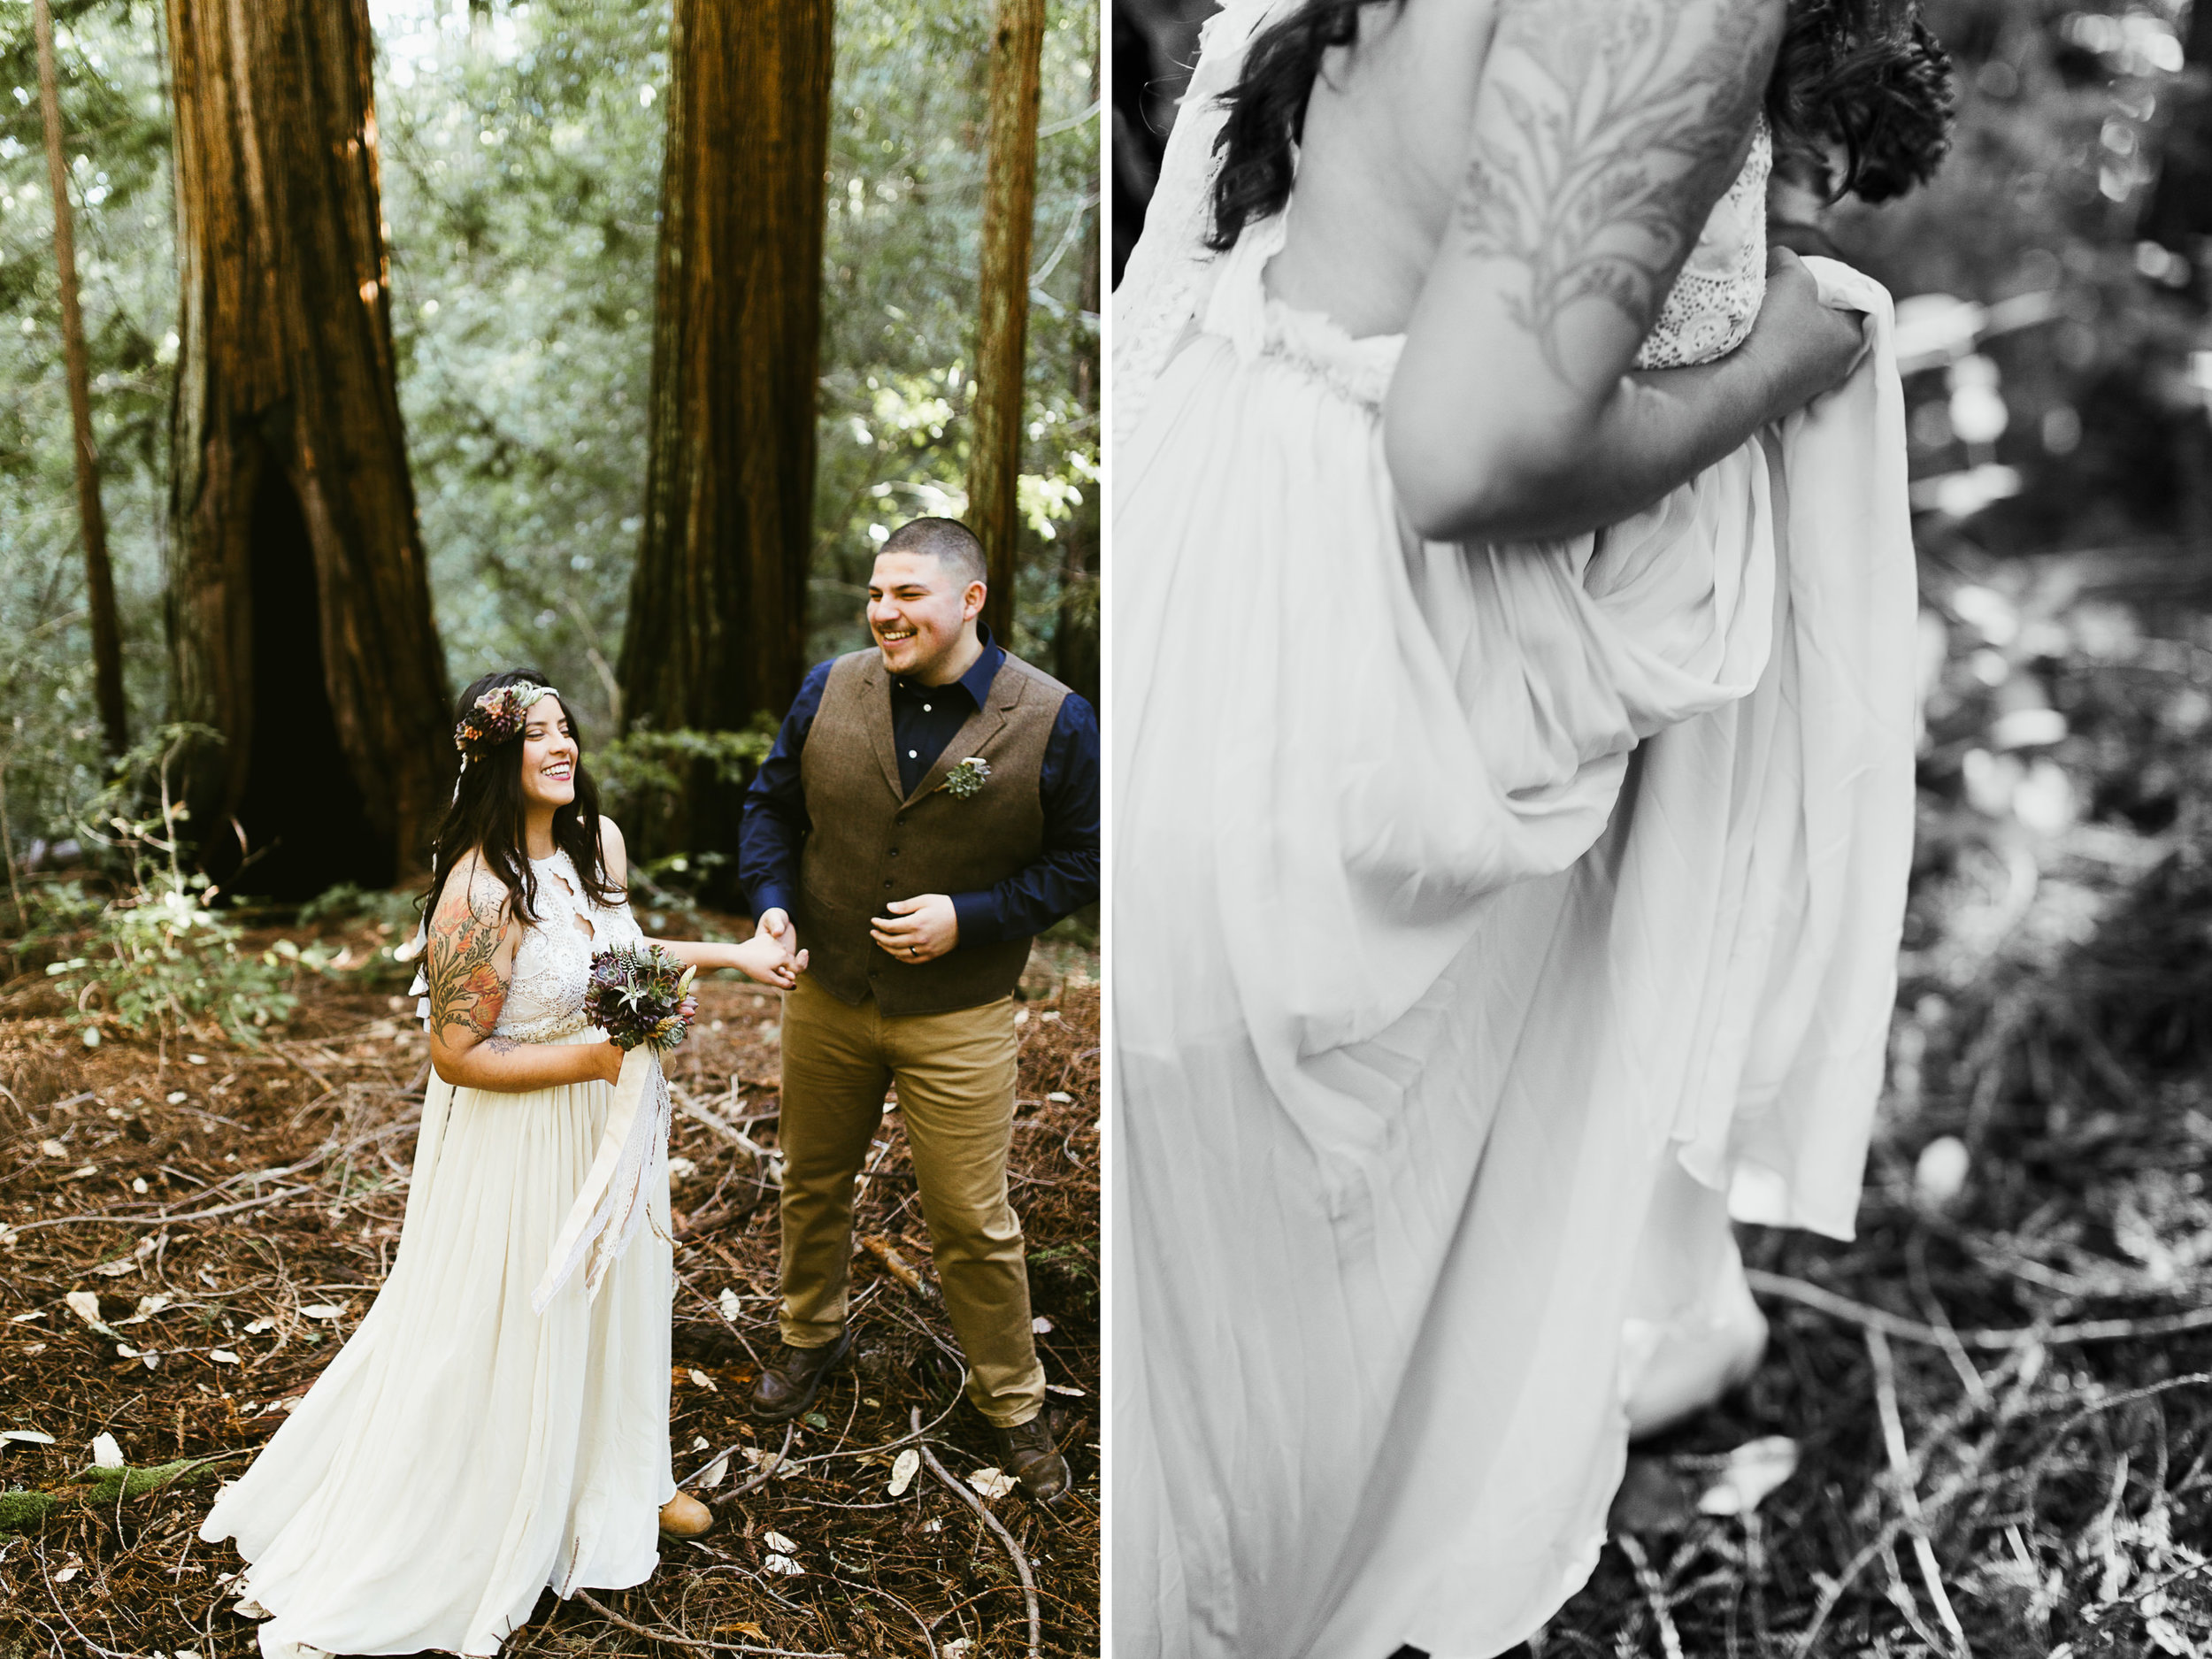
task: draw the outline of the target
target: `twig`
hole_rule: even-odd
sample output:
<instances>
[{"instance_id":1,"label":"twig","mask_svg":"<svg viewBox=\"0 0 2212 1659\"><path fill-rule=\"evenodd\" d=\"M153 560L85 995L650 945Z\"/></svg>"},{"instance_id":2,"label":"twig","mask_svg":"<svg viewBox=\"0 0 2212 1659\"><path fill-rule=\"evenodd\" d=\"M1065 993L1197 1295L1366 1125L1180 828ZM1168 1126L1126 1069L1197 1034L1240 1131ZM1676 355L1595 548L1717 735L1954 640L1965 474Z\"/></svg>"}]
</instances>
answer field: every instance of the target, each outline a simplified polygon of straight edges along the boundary
<instances>
[{"instance_id":1,"label":"twig","mask_svg":"<svg viewBox=\"0 0 2212 1659\"><path fill-rule=\"evenodd\" d=\"M1886 1451L1903 1516L1911 1536L1915 1556L1931 1601L1962 1659L1971 1652L1944 1586L1922 1512L1896 1393L1893 1359L1886 1336L1879 1330L1869 1328L1863 1333L1872 1367L1878 1409Z\"/></svg>"},{"instance_id":2,"label":"twig","mask_svg":"<svg viewBox=\"0 0 2212 1659\"><path fill-rule=\"evenodd\" d=\"M787 1466L785 1460L797 1425L795 1422L787 1425L785 1436L781 1447L774 1458L760 1465L757 1472L742 1484L710 1500L710 1503L717 1505L749 1494ZM718 1455L723 1456L733 1455L743 1447L740 1441ZM711 1459L691 1477L695 1479L719 1459Z\"/></svg>"},{"instance_id":3,"label":"twig","mask_svg":"<svg viewBox=\"0 0 2212 1659\"><path fill-rule=\"evenodd\" d=\"M951 1476L935 1456L926 1440L917 1441L923 1462L938 1479L979 1515L1007 1549L1016 1567L1024 1592L1027 1616L1029 1659L1039 1659L1041 1646L1041 1620L1039 1602L1031 1566L1011 1533L972 1490ZM921 1432L921 1414L918 1407L910 1409L910 1427L916 1435Z\"/></svg>"},{"instance_id":4,"label":"twig","mask_svg":"<svg viewBox=\"0 0 2212 1659\"><path fill-rule=\"evenodd\" d=\"M1678 1632L1671 1617L1665 1589L1640 1544L1633 1535L1623 1532L1614 1540L1631 1563L1655 1619L1666 1659L1684 1659L1684 1651Z\"/></svg>"},{"instance_id":5,"label":"twig","mask_svg":"<svg viewBox=\"0 0 2212 1659\"><path fill-rule=\"evenodd\" d=\"M584 1589L576 1590L573 1596L618 1627L652 1640L697 1649L774 1656L778 1659L847 1659L844 1655L812 1653L756 1645L724 1643L664 1630L657 1630L634 1623L597 1601Z\"/></svg>"},{"instance_id":6,"label":"twig","mask_svg":"<svg viewBox=\"0 0 2212 1659\"><path fill-rule=\"evenodd\" d=\"M12 1230L19 1233L42 1227L88 1222L127 1226L165 1225L210 1219L287 1200L311 1191L311 1187L285 1188L277 1193L226 1206L180 1215L162 1214L141 1217L127 1217L100 1214L81 1214L12 1224Z\"/></svg>"},{"instance_id":7,"label":"twig","mask_svg":"<svg viewBox=\"0 0 2212 1659\"><path fill-rule=\"evenodd\" d=\"M2031 1340L2059 1345L2149 1338L2212 1327L2212 1307L2137 1320L2114 1319L2044 1327L1955 1331L1954 1339L1968 1348L2006 1349ZM1800 1279L1747 1267L1745 1277L1754 1291L1796 1302L1892 1338L1943 1347L1946 1335L1934 1326L1861 1303Z\"/></svg>"},{"instance_id":8,"label":"twig","mask_svg":"<svg viewBox=\"0 0 2212 1659\"><path fill-rule=\"evenodd\" d=\"M878 1234L870 1234L861 1240L863 1247L879 1258L887 1271L918 1298L926 1301L937 1300L933 1288L887 1239Z\"/></svg>"}]
</instances>

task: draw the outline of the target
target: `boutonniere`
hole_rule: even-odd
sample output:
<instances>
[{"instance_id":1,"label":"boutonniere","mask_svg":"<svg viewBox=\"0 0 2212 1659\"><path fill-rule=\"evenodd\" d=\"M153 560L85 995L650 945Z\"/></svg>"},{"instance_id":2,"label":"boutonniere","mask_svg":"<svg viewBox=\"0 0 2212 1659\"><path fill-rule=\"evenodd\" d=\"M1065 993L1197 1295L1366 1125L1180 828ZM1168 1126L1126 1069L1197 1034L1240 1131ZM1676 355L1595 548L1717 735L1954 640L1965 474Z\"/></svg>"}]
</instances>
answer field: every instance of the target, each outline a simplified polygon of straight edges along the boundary
<instances>
[{"instance_id":1,"label":"boutonniere","mask_svg":"<svg viewBox=\"0 0 2212 1659\"><path fill-rule=\"evenodd\" d=\"M937 788L949 793L957 799L965 800L979 793L990 775L991 769L987 760L978 757L971 757L964 759L951 769Z\"/></svg>"}]
</instances>

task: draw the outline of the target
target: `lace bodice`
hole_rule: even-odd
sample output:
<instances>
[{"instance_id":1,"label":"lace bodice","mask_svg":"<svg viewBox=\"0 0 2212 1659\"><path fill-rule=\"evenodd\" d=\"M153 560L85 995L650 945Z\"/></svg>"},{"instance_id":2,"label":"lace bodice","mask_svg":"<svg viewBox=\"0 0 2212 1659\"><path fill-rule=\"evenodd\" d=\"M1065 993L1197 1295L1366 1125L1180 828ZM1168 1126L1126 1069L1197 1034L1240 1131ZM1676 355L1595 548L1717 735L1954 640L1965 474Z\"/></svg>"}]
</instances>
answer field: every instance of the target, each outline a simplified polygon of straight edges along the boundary
<instances>
[{"instance_id":1,"label":"lace bodice","mask_svg":"<svg viewBox=\"0 0 2212 1659\"><path fill-rule=\"evenodd\" d=\"M516 952L510 986L494 1034L521 1041L549 1041L588 1030L582 1010L592 956L602 949L639 942L643 938L625 902L611 907L598 906L588 897L566 854L557 850L550 859L530 861L536 880L536 923L526 925Z\"/></svg>"},{"instance_id":2,"label":"lace bodice","mask_svg":"<svg viewBox=\"0 0 2212 1659\"><path fill-rule=\"evenodd\" d=\"M551 858L529 860L535 877L537 921L526 924L515 956L509 988L493 1033L516 1041L548 1042L576 1036L589 1029L582 1008L592 957L602 949L641 943L643 937L625 901L609 908L591 902L566 853L557 850ZM418 997L417 1014L426 1030L431 1018L425 965L419 971L411 992ZM423 943L420 932L411 950L419 954Z\"/></svg>"}]
</instances>

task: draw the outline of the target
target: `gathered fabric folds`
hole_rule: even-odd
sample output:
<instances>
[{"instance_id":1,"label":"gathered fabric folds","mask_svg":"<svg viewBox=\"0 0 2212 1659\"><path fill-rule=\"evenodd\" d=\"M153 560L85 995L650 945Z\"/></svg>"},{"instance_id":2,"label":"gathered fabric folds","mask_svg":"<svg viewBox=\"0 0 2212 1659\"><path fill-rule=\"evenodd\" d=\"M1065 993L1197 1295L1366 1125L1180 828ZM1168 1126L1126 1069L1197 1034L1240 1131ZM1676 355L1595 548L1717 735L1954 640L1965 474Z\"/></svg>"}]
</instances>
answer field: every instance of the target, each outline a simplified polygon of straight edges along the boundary
<instances>
[{"instance_id":1,"label":"gathered fabric folds","mask_svg":"<svg viewBox=\"0 0 2212 1659\"><path fill-rule=\"evenodd\" d=\"M1549 544L1478 548L1422 541L1400 514L1383 455L1379 406L1398 349L1267 300L1259 276L1282 236L1278 218L1208 265L1153 270L1175 304L1129 335L1140 409L1118 452L1114 759L1112 1649L1119 1659L1381 1659L1407 1642L1444 1659L1479 1659L1523 1640L1587 1578L1623 1463L1642 1322L1695 1312L1709 1286L1652 1289L1682 1207L1654 1199L1683 1176L1745 1218L1850 1236L1884 1055L1911 832L1915 577L1887 295L1842 265L1809 259L1827 303L1871 318L1875 346L1849 382L1620 526ZM1264 9L1246 5L1213 26L1249 30Z\"/></svg>"}]
</instances>

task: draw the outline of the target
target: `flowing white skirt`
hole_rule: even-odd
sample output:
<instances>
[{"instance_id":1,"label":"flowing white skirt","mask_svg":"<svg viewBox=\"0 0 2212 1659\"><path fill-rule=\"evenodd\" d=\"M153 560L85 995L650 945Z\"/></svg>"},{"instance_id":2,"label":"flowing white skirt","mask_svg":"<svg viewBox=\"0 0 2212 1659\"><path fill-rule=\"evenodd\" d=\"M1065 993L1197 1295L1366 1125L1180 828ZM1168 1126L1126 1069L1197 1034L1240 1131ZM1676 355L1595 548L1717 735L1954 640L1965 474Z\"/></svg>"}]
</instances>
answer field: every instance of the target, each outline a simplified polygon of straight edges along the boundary
<instances>
[{"instance_id":1,"label":"flowing white skirt","mask_svg":"<svg viewBox=\"0 0 2212 1659\"><path fill-rule=\"evenodd\" d=\"M1244 342L1199 333L1169 365L1117 467L1113 1552L1115 1659L1381 1659L1409 1641L1446 1659L1480 1659L1524 1639L1587 1577L1624 1453L1627 1400L1654 1329L1726 1313L1725 1194L1741 1217L1849 1233L1883 1055L1911 825L1913 571L1886 296L1851 271L1822 265L1832 300L1875 315L1883 343L1849 386L1600 540L1494 549L1424 544L1403 526L1384 463L1367 346L1279 307Z\"/></svg>"},{"instance_id":2,"label":"flowing white skirt","mask_svg":"<svg viewBox=\"0 0 2212 1659\"><path fill-rule=\"evenodd\" d=\"M613 1267L594 1303L573 1278L541 1317L531 1310L531 1294L595 1153L612 1089L598 1082L515 1094L454 1088L432 1078L401 1240L389 1279L356 1332L244 1475L219 1495L200 1532L208 1541L232 1537L249 1564L241 1597L272 1614L259 1633L268 1659L437 1651L488 1656L527 1617L542 1589L623 1588L642 1582L657 1564L657 1510L674 1493L669 1433L672 1267L665 1183L652 1198L655 1220Z\"/></svg>"}]
</instances>

